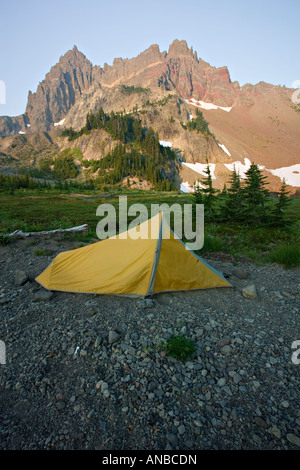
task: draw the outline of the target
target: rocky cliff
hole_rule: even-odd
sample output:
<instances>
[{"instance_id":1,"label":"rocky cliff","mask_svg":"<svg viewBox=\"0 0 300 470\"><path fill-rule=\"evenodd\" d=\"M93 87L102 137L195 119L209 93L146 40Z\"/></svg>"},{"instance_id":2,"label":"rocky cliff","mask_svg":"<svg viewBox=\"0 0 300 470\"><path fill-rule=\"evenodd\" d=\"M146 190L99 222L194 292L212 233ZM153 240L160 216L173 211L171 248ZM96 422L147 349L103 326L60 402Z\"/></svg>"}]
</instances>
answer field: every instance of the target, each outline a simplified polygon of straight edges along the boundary
<instances>
[{"instance_id":1,"label":"rocky cliff","mask_svg":"<svg viewBox=\"0 0 300 470\"><path fill-rule=\"evenodd\" d=\"M183 174L188 176L187 182L191 185L199 176L194 165L208 162L222 166L215 169L220 186L232 169L227 166L237 161L244 170L250 160L270 170L297 165L300 161L300 114L291 101L292 90L262 82L255 85L248 84L241 87L237 82L232 82L227 67L214 67L199 58L196 52L183 41L175 40L169 47L168 51L160 52L158 45L153 45L136 57L129 59L116 58L112 65L94 66L75 46L59 59L33 93L29 91L27 107L23 115L15 117L0 116L0 136L5 137L23 133L29 136L37 132L50 132L57 146L61 145L58 135L65 126L79 129L85 125L86 114L102 107L107 114L112 111L133 112L145 126L150 126L159 133L160 139L180 150L183 160L191 166L183 168ZM197 109L202 112L212 134L209 138L198 132L187 132L185 125L196 117ZM93 158L92 148L97 148L93 145L84 144L89 148L88 158ZM272 178L279 185L282 179L272 173ZM298 170L296 166L292 171L294 183ZM100 154L96 150L94 158L101 158Z\"/></svg>"}]
</instances>

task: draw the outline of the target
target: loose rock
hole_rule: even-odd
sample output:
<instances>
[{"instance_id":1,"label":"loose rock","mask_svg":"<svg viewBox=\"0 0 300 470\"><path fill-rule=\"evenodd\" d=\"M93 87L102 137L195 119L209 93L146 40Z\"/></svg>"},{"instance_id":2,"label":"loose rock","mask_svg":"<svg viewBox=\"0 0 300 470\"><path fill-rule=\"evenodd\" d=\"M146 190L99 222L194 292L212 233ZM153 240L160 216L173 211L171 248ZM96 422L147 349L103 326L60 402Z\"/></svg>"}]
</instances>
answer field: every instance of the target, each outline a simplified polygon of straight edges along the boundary
<instances>
[{"instance_id":1,"label":"loose rock","mask_svg":"<svg viewBox=\"0 0 300 470\"><path fill-rule=\"evenodd\" d=\"M255 298L257 297L257 293L255 285L250 285L246 287L245 286L242 290L242 293L245 298Z\"/></svg>"}]
</instances>

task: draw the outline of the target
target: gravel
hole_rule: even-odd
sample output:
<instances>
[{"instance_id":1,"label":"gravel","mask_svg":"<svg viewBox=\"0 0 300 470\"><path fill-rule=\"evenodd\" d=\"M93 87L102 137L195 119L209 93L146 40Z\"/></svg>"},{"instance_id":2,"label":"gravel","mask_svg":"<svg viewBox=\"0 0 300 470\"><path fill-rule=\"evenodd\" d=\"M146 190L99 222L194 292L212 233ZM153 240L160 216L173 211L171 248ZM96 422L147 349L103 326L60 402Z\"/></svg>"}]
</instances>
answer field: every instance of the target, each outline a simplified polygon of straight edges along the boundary
<instances>
[{"instance_id":1,"label":"gravel","mask_svg":"<svg viewBox=\"0 0 300 470\"><path fill-rule=\"evenodd\" d=\"M6 364L0 364L0 449L27 450L52 449L133 450L300 449L300 425L299 392L300 366L292 361L292 342L300 340L299 315L299 269L286 270L276 265L263 266L234 261L225 255L207 259L210 264L224 273L233 287L209 290L160 294L145 302L123 297L64 293L48 293L33 280L61 250L79 247L78 243L57 238L47 238L35 245L27 240L18 240L0 248L0 339L5 343ZM189 360L181 362L165 354L164 343L174 334L183 334L196 344L196 351ZM54 251L52 256L35 256L36 247ZM242 290L250 286L256 296L244 297Z\"/></svg>"}]
</instances>

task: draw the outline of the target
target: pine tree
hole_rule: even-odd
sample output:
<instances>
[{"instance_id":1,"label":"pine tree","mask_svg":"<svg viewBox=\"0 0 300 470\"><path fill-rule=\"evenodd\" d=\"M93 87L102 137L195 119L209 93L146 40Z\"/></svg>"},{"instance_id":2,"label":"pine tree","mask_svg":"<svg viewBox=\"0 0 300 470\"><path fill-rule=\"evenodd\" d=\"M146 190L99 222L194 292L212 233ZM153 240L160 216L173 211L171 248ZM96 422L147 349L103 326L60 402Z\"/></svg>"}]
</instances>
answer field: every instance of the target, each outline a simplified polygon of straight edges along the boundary
<instances>
[{"instance_id":1,"label":"pine tree","mask_svg":"<svg viewBox=\"0 0 300 470\"><path fill-rule=\"evenodd\" d=\"M214 211L215 199L217 191L213 186L212 181L212 177L209 164L207 162L206 170L205 168L204 172L207 176L202 179L201 184L205 186L202 190L203 196L203 201L205 214L207 218L212 218L213 214L214 216Z\"/></svg>"},{"instance_id":2,"label":"pine tree","mask_svg":"<svg viewBox=\"0 0 300 470\"><path fill-rule=\"evenodd\" d=\"M235 167L232 174L231 174L229 182L230 182L230 186L227 191L225 202L225 205L223 213L226 219L229 218L232 220L239 220L241 217L242 198L243 198L241 185L240 176Z\"/></svg>"},{"instance_id":3,"label":"pine tree","mask_svg":"<svg viewBox=\"0 0 300 470\"><path fill-rule=\"evenodd\" d=\"M192 199L195 204L203 204L203 194L202 189L200 184L200 180L199 179L194 183L193 188L194 190Z\"/></svg>"},{"instance_id":4,"label":"pine tree","mask_svg":"<svg viewBox=\"0 0 300 470\"><path fill-rule=\"evenodd\" d=\"M266 177L262 175L262 173L257 164L252 163L249 169L245 174L247 178L243 190L243 218L248 222L259 222L257 221L263 222L267 215L267 208L266 204L268 193L267 189L265 188L266 182Z\"/></svg>"},{"instance_id":5,"label":"pine tree","mask_svg":"<svg viewBox=\"0 0 300 470\"><path fill-rule=\"evenodd\" d=\"M290 200L288 196L291 192L287 191L287 186L284 178L283 181L280 191L278 195L278 199L275 206L273 214L273 218L275 225L280 225L280 226L284 225L287 221L286 210L291 200Z\"/></svg>"}]
</instances>

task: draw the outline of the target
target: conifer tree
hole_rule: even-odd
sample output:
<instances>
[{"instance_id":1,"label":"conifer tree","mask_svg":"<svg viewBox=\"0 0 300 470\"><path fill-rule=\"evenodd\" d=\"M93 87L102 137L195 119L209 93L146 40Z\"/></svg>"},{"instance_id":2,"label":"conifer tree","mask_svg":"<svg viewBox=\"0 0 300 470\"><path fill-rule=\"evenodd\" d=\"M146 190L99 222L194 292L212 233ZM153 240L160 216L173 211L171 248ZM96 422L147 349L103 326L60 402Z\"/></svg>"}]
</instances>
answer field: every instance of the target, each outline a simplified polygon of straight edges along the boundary
<instances>
[{"instance_id":1,"label":"conifer tree","mask_svg":"<svg viewBox=\"0 0 300 470\"><path fill-rule=\"evenodd\" d=\"M266 177L262 175L262 173L257 164L252 163L249 169L245 174L247 179L243 188L243 217L245 221L261 222L265 221L267 214L267 207L266 205L268 193L267 189L265 188L266 184Z\"/></svg>"},{"instance_id":2,"label":"conifer tree","mask_svg":"<svg viewBox=\"0 0 300 470\"><path fill-rule=\"evenodd\" d=\"M242 189L241 185L240 176L236 169L234 165L234 169L230 177L230 186L227 191L225 205L224 210L224 214L225 218L229 218L232 220L238 220L241 218L242 198Z\"/></svg>"},{"instance_id":3,"label":"conifer tree","mask_svg":"<svg viewBox=\"0 0 300 470\"><path fill-rule=\"evenodd\" d=\"M280 225L280 226L284 225L287 221L286 210L291 200L290 200L288 196L291 193L287 190L287 186L284 178L282 184L280 191L278 195L278 199L275 206L273 214L273 217L275 225Z\"/></svg>"},{"instance_id":4,"label":"conifer tree","mask_svg":"<svg viewBox=\"0 0 300 470\"><path fill-rule=\"evenodd\" d=\"M192 199L195 204L203 204L203 194L202 189L200 183L200 179L199 179L194 183L193 188L194 190Z\"/></svg>"},{"instance_id":5,"label":"conifer tree","mask_svg":"<svg viewBox=\"0 0 300 470\"><path fill-rule=\"evenodd\" d=\"M204 209L206 217L210 218L214 215L214 211L215 199L217 191L213 186L212 181L212 177L209 164L207 162L206 170L205 168L204 173L208 176L204 177L201 181L201 184L205 186L204 187L203 190L202 188Z\"/></svg>"}]
</instances>

